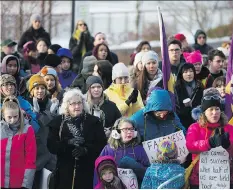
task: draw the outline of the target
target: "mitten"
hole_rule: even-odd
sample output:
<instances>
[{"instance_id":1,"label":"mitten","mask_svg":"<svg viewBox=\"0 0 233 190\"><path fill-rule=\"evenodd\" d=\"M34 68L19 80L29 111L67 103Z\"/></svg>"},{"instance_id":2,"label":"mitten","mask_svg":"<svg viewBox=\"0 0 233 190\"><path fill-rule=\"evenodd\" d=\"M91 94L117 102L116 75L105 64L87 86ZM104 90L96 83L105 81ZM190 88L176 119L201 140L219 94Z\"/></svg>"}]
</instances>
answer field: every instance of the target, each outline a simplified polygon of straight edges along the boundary
<instances>
[{"instance_id":1,"label":"mitten","mask_svg":"<svg viewBox=\"0 0 233 190\"><path fill-rule=\"evenodd\" d=\"M219 132L219 131L218 127L215 131L215 134L211 137L209 139L209 143L211 148L215 148L221 146L221 140Z\"/></svg>"},{"instance_id":2,"label":"mitten","mask_svg":"<svg viewBox=\"0 0 233 190\"><path fill-rule=\"evenodd\" d=\"M231 143L230 142L229 133L228 132L224 132L224 129L223 132L221 135L221 142L222 146L224 149L228 149L229 148Z\"/></svg>"},{"instance_id":3,"label":"mitten","mask_svg":"<svg viewBox=\"0 0 233 190\"><path fill-rule=\"evenodd\" d=\"M53 114L55 114L57 112L59 104L59 100L57 99L53 99L52 102L52 104L50 108L50 112Z\"/></svg>"},{"instance_id":4,"label":"mitten","mask_svg":"<svg viewBox=\"0 0 233 190\"><path fill-rule=\"evenodd\" d=\"M137 101L138 91L139 90L134 89L133 91L125 102L129 107L130 103L135 103Z\"/></svg>"},{"instance_id":5,"label":"mitten","mask_svg":"<svg viewBox=\"0 0 233 190\"><path fill-rule=\"evenodd\" d=\"M33 112L38 113L40 112L40 109L37 98L33 97Z\"/></svg>"},{"instance_id":6,"label":"mitten","mask_svg":"<svg viewBox=\"0 0 233 190\"><path fill-rule=\"evenodd\" d=\"M72 152L72 156L76 158L77 159L82 156L83 156L87 153L87 149L83 147L77 146L77 148L76 146Z\"/></svg>"}]
</instances>

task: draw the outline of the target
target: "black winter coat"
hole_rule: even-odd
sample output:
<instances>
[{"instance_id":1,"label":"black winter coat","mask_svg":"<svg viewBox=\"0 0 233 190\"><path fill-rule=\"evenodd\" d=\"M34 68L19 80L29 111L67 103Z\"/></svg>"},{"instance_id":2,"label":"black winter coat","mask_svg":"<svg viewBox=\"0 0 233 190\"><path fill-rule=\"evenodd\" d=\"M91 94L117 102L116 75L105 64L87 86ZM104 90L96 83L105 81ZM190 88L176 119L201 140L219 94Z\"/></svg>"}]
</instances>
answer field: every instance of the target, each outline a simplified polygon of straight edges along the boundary
<instances>
[{"instance_id":1,"label":"black winter coat","mask_svg":"<svg viewBox=\"0 0 233 190\"><path fill-rule=\"evenodd\" d=\"M47 32L45 30L43 27L41 27L37 30L33 29L32 25L30 28L23 33L19 41L18 46L18 51L22 53L23 53L23 45L29 41L33 41L36 42L39 38L43 38L47 40L49 44L47 45L49 46L51 45L50 36L51 35Z\"/></svg>"},{"instance_id":2,"label":"black winter coat","mask_svg":"<svg viewBox=\"0 0 233 190\"><path fill-rule=\"evenodd\" d=\"M101 151L106 144L106 139L104 131L98 118L86 113L81 115L81 121L83 124L83 134L85 142L82 146L86 147L87 151L87 154L79 158L76 162L76 172L74 186L75 189L93 189L94 164L95 160L99 155ZM63 189L71 189L75 162L75 159L72 155L73 145L69 145L63 140L74 138L69 129L65 121L61 132L61 138L59 135L59 131L64 115L59 115L52 121L48 125L50 129L48 137L47 145L50 152L57 155L57 178L56 188Z\"/></svg>"},{"instance_id":3,"label":"black winter coat","mask_svg":"<svg viewBox=\"0 0 233 190\"><path fill-rule=\"evenodd\" d=\"M86 52L91 51L92 51L93 47L94 47L93 42L94 42L94 38L91 36L89 32L84 33L83 31L80 38L80 40L74 39L76 38L71 37L69 43L69 48L72 53L73 57L73 59L72 70L77 73L78 73L80 65L82 58L82 49L83 43L85 43L86 51Z\"/></svg>"},{"instance_id":4,"label":"black winter coat","mask_svg":"<svg viewBox=\"0 0 233 190\"><path fill-rule=\"evenodd\" d=\"M119 62L117 54L113 53L115 52L110 51L112 59L112 63L110 64L114 65ZM92 55L92 51L90 51L86 53L82 58L79 69L79 72L80 74L83 68L83 61L85 57L90 56Z\"/></svg>"}]
</instances>

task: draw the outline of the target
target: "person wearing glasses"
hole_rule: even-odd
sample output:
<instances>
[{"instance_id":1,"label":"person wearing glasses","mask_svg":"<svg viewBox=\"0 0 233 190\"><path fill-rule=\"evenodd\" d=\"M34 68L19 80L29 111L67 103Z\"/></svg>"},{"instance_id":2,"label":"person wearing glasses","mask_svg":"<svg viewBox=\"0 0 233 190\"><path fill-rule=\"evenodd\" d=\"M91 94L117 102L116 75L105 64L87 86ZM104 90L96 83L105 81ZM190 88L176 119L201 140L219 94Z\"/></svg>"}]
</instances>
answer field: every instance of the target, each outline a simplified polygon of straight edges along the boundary
<instances>
[{"instance_id":1,"label":"person wearing glasses","mask_svg":"<svg viewBox=\"0 0 233 190\"><path fill-rule=\"evenodd\" d=\"M72 70L77 73L78 73L82 57L89 51L92 51L93 47L93 43L94 39L89 32L87 24L82 20L79 20L76 25L75 30L73 34L70 39L69 44L69 48L72 53L73 57L73 66Z\"/></svg>"},{"instance_id":2,"label":"person wearing glasses","mask_svg":"<svg viewBox=\"0 0 233 190\"><path fill-rule=\"evenodd\" d=\"M211 46L206 44L207 38L207 37L206 33L202 30L198 29L200 30L197 30L194 36L195 43L194 43L192 47L196 50L199 50L201 53L202 54L208 55L208 52L214 48L212 47Z\"/></svg>"},{"instance_id":3,"label":"person wearing glasses","mask_svg":"<svg viewBox=\"0 0 233 190\"><path fill-rule=\"evenodd\" d=\"M203 98L201 102L201 111L197 119L197 122L189 126L186 137L186 144L187 148L192 155L192 160L194 160L198 154L211 150L213 148L219 147L221 146L229 153L230 167L233 168L233 161L232 163L233 155L233 126L228 124L227 116L221 110L221 97L215 93L214 94L212 90L203 94ZM190 189L199 189L199 160L195 165L192 171L191 175L189 179L190 183ZM233 189L233 170L231 168L230 172L230 189Z\"/></svg>"}]
</instances>

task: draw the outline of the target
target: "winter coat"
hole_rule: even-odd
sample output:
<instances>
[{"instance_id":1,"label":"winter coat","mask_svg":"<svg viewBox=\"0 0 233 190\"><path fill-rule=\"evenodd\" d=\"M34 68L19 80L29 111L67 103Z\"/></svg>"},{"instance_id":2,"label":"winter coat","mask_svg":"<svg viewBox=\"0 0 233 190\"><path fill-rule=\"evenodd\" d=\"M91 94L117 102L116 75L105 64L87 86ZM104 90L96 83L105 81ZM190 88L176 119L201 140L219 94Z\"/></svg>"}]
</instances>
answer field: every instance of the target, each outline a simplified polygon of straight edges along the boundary
<instances>
[{"instance_id":1,"label":"winter coat","mask_svg":"<svg viewBox=\"0 0 233 190\"><path fill-rule=\"evenodd\" d=\"M141 137L144 141L150 140L168 135L177 131L178 130L183 130L184 134L185 133L185 129L181 123L180 124L180 120L175 112L173 112L172 104L170 98L168 91L162 90L156 90L151 93L150 97L147 102L146 107L140 110L130 117L130 119L136 122L138 131L140 133ZM153 116L153 112L158 111L162 111L160 110L169 111L169 113L166 119L164 120L160 120L156 118Z\"/></svg>"},{"instance_id":2,"label":"winter coat","mask_svg":"<svg viewBox=\"0 0 233 190\"><path fill-rule=\"evenodd\" d=\"M207 36L205 32L202 30L197 30L194 36L195 43L194 43L192 47L196 50L199 50L201 53L202 54L208 55L208 52L214 48L210 46L205 43L203 46L202 44L202 46L197 43L197 39L200 34L203 34L206 38L207 41Z\"/></svg>"},{"instance_id":3,"label":"winter coat","mask_svg":"<svg viewBox=\"0 0 233 190\"><path fill-rule=\"evenodd\" d=\"M138 93L137 102L133 104L132 103L128 106L125 102L131 94L132 93L134 89L130 87L130 84L124 84L126 85L119 84L121 85L112 83L109 87L109 88L104 91L104 93L108 96L109 100L115 103L120 111L122 115L122 116L129 117L137 111L143 108L144 106L140 93L140 92Z\"/></svg>"},{"instance_id":4,"label":"winter coat","mask_svg":"<svg viewBox=\"0 0 233 190\"><path fill-rule=\"evenodd\" d=\"M114 163L116 170L117 170L117 166L114 160L111 156L108 156L104 157L100 157L96 159L95 164L95 171L99 171L98 170L98 166L99 168L100 163L106 160L110 160ZM99 175L101 175L97 172L98 182L98 183L95 187L94 189L104 189L106 188L101 180ZM127 189L126 187L121 180L120 180L118 184L116 185L119 186L114 188L118 189ZM118 174L118 172L116 171L117 176L114 177L119 179Z\"/></svg>"},{"instance_id":5,"label":"winter coat","mask_svg":"<svg viewBox=\"0 0 233 190\"><path fill-rule=\"evenodd\" d=\"M184 81L180 78L178 78L175 87L176 106L176 111L181 121L181 122L186 129L191 125L194 121L191 116L191 110L201 104L201 102L203 95L203 91L204 89L200 81L195 81L195 88L194 88L191 96L189 96L185 86ZM183 100L189 98L192 100L192 107L185 107ZM180 77L182 76L177 76Z\"/></svg>"},{"instance_id":6,"label":"winter coat","mask_svg":"<svg viewBox=\"0 0 233 190\"><path fill-rule=\"evenodd\" d=\"M33 188L32 187L36 166L36 142L34 132L31 126L26 124L23 129L22 133L16 132L16 134L10 129L8 124L3 120L0 122L1 140L1 188L12 188L14 189L24 187L29 189Z\"/></svg>"},{"instance_id":7,"label":"winter coat","mask_svg":"<svg viewBox=\"0 0 233 190\"><path fill-rule=\"evenodd\" d=\"M73 57L73 64L72 71L78 73L80 65L82 59L82 55L81 51L82 51L83 44L85 44L86 52L91 51L92 51L93 47L93 44L94 40L92 36L90 34L88 30L86 33L82 32L81 35L80 40L75 39L73 36L70 39L69 44L69 48L72 53Z\"/></svg>"},{"instance_id":8,"label":"winter coat","mask_svg":"<svg viewBox=\"0 0 233 190\"><path fill-rule=\"evenodd\" d=\"M146 171L141 187L141 189L158 189L159 186L163 183L176 176L180 174L182 174L182 177L167 185L165 186L166 188L164 189L181 189L184 185L184 178L185 170L179 163L159 162L157 163L152 163L151 165Z\"/></svg>"},{"instance_id":9,"label":"winter coat","mask_svg":"<svg viewBox=\"0 0 233 190\"><path fill-rule=\"evenodd\" d=\"M80 64L79 71L78 73L82 73L81 72L83 68L83 61L85 57L90 56L92 55L92 51L89 51L86 53L85 54L82 58L82 60ZM117 53L116 55L115 53L110 51L112 59L112 60L111 64L114 65L119 62L118 59Z\"/></svg>"},{"instance_id":10,"label":"winter coat","mask_svg":"<svg viewBox=\"0 0 233 190\"><path fill-rule=\"evenodd\" d=\"M205 90L206 89L212 87L212 86L214 79L210 73L208 68L204 66L202 66L201 71L198 75L197 73L196 76L197 80L201 81L202 84Z\"/></svg>"},{"instance_id":11,"label":"winter coat","mask_svg":"<svg viewBox=\"0 0 233 190\"><path fill-rule=\"evenodd\" d=\"M77 165L75 179L74 188L89 189L93 189L93 184L94 164L95 160L99 155L101 151L106 144L106 139L104 131L102 126L97 117L84 113L80 118L83 128L83 133L85 142L83 146L85 146L87 150L87 154L81 157L76 161ZM64 143L65 139L69 139L74 138L68 127L65 121L61 131L61 138L59 135L60 127L63 119L63 115L58 115L54 120L50 122L48 126L50 130L49 131L48 140L47 145L50 152L57 155L57 184L56 188L63 189L70 189L72 186L73 173L74 169L75 159L72 155L72 151L74 148L74 146Z\"/></svg>"},{"instance_id":12,"label":"winter coat","mask_svg":"<svg viewBox=\"0 0 233 190\"><path fill-rule=\"evenodd\" d=\"M199 123L193 123L188 129L186 137L186 145L189 152L193 153L192 156L192 160L194 160L198 153L209 151L211 148L209 142L209 138L212 134L213 130L221 126L217 123L213 124L208 123L208 127L201 127ZM233 158L233 126L232 126L228 124L224 126L224 131L229 133L230 140L231 144L229 148L227 150L229 154L230 158L230 160L232 160ZM189 179L190 179L190 184L195 185L199 185L199 160L194 167L192 171L192 173ZM230 166L230 182L233 186L233 162L231 161Z\"/></svg>"},{"instance_id":13,"label":"winter coat","mask_svg":"<svg viewBox=\"0 0 233 190\"><path fill-rule=\"evenodd\" d=\"M39 171L45 168L51 171L52 171L55 169L56 163L56 156L51 154L48 149L46 145L47 143L47 139L49 131L48 123L57 115L51 113L50 110L52 103L48 97L46 97L42 102L38 102L40 107L40 111L41 112L37 113L38 124L39 122L40 127L39 131L36 134L37 152L36 167L37 165L36 170ZM29 103L30 101L33 107L33 102L32 98L29 98Z\"/></svg>"},{"instance_id":14,"label":"winter coat","mask_svg":"<svg viewBox=\"0 0 233 190\"><path fill-rule=\"evenodd\" d=\"M59 81L63 89L66 89L64 88L69 87L77 76L78 75L71 70L64 71L64 70L60 73L58 73L58 75Z\"/></svg>"},{"instance_id":15,"label":"winter coat","mask_svg":"<svg viewBox=\"0 0 233 190\"><path fill-rule=\"evenodd\" d=\"M47 45L49 46L51 45L50 36L48 32L47 33L43 27L41 27L37 30L36 30L31 26L30 28L23 33L19 41L18 46L18 51L22 53L23 46L26 42L30 41L34 41L36 43L37 40L41 38L43 38L47 40L49 44Z\"/></svg>"},{"instance_id":16,"label":"winter coat","mask_svg":"<svg viewBox=\"0 0 233 190\"><path fill-rule=\"evenodd\" d=\"M87 91L86 86L86 81L88 77L92 75L93 74L87 74L89 73L83 74L82 73L80 74L75 78L70 86L72 88L79 88L82 92L84 95Z\"/></svg>"},{"instance_id":17,"label":"winter coat","mask_svg":"<svg viewBox=\"0 0 233 190\"><path fill-rule=\"evenodd\" d=\"M100 113L100 120L104 128L109 128L111 131L112 126L114 125L115 121L121 117L121 114L116 105L114 102L110 101L108 97L107 97L104 93L101 101L97 109L95 110L98 111L99 109ZM88 98L87 101L87 105L89 112L89 114L94 115L94 111L95 109L90 110L93 106L88 102Z\"/></svg>"}]
</instances>

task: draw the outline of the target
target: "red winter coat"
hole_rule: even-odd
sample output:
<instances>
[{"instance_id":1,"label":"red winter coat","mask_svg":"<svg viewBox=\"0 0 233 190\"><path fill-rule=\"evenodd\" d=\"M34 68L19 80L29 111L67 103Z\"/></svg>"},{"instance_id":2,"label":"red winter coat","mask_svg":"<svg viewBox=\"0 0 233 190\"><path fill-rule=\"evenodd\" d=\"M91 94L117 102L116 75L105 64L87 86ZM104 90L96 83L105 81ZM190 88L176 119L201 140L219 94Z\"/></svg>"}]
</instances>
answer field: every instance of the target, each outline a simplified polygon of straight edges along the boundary
<instances>
[{"instance_id":1,"label":"red winter coat","mask_svg":"<svg viewBox=\"0 0 233 190\"><path fill-rule=\"evenodd\" d=\"M186 144L187 148L192 154L192 159L193 161L196 156L196 155L202 152L209 151L211 148L208 140L212 133L213 129L219 127L219 123L213 124L208 124L208 128L202 127L198 124L200 123L193 123L188 129L186 136ZM232 126L228 124L224 126L224 131L229 133L231 145L230 146L227 150L229 154L230 158L230 160L233 159L233 126ZM198 161L194 168L190 177L190 184L195 185L199 185L199 161ZM233 184L233 164L231 161L230 163L230 168L231 184Z\"/></svg>"},{"instance_id":2,"label":"red winter coat","mask_svg":"<svg viewBox=\"0 0 233 190\"><path fill-rule=\"evenodd\" d=\"M1 141L1 168L0 166L1 174L1 188L22 188L20 187L32 188L36 166L35 164L36 160L36 141L34 133L32 126L26 125L23 129L22 133L20 135L18 132L14 135L13 131L9 127L5 121L0 121Z\"/></svg>"}]
</instances>

